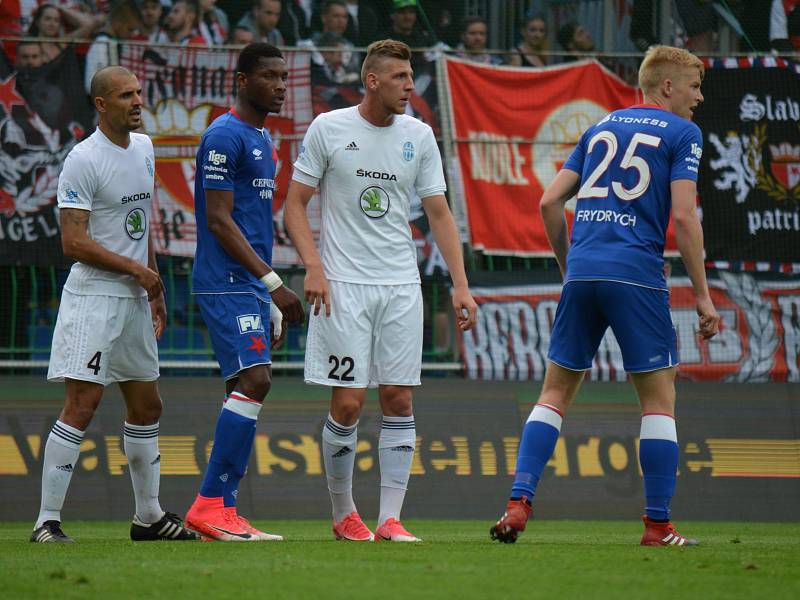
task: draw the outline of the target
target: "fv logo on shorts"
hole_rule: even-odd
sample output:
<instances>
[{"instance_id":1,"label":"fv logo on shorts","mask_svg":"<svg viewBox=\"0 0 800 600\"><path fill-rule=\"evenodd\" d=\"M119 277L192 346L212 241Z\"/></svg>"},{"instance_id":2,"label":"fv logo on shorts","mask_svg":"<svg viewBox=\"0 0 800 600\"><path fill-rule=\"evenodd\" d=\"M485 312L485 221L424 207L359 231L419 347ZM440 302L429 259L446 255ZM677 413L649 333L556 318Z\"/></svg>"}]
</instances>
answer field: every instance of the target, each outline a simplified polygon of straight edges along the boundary
<instances>
[{"instance_id":1,"label":"fv logo on shorts","mask_svg":"<svg viewBox=\"0 0 800 600\"><path fill-rule=\"evenodd\" d=\"M256 331L263 332L261 316L257 314L250 314L246 315L239 315L237 319L239 330L242 335L246 333Z\"/></svg>"}]
</instances>

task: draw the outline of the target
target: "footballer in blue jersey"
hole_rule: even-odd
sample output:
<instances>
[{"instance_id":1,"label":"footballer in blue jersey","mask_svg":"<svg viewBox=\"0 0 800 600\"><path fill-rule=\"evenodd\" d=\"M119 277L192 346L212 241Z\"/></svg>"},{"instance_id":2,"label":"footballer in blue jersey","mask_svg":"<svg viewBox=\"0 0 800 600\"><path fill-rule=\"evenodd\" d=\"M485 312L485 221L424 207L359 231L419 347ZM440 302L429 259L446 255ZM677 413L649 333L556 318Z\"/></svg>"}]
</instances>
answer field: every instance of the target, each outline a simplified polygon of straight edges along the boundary
<instances>
[{"instance_id":1,"label":"footballer in blue jersey","mask_svg":"<svg viewBox=\"0 0 800 600\"><path fill-rule=\"evenodd\" d=\"M270 349L279 346L285 334L285 322L302 323L305 315L299 299L271 268L273 235L272 198L274 194L277 156L271 137L263 125L268 113L279 113L285 97L288 71L280 50L268 44L254 43L243 48L236 65L237 98L234 108L214 121L203 136L197 154L195 188L195 215L197 223L197 246L192 278L193 289L226 385L226 399L217 420L212 451L199 494L186 515L186 525L206 538L222 541L280 540L280 536L259 531L237 513L236 505L239 483L245 472L251 454L257 418L271 384Z\"/></svg>"},{"instance_id":2,"label":"footballer in blue jersey","mask_svg":"<svg viewBox=\"0 0 800 600\"><path fill-rule=\"evenodd\" d=\"M678 459L678 446L674 415L677 342L670 315L668 289L664 275L663 254L668 223L672 215L677 243L695 292L700 334L707 339L718 333L719 318L709 294L703 262L703 234L695 206L697 173L702 151L702 135L690 117L703 98L700 88L704 72L703 62L685 50L659 45L648 50L639 70L639 83L647 103L611 113L584 133L572 154L543 195L540 208L547 235L565 281L553 326L548 365L541 394L524 428L518 456L516 475L505 513L489 531L493 540L511 543L524 531L541 473L553 453L564 417L609 326L622 349L624 366L633 381L642 409L639 452L646 497L642 545L697 545L697 541L680 535L670 522L670 503L675 487ZM565 202L577 195L571 244L564 214Z\"/></svg>"}]
</instances>

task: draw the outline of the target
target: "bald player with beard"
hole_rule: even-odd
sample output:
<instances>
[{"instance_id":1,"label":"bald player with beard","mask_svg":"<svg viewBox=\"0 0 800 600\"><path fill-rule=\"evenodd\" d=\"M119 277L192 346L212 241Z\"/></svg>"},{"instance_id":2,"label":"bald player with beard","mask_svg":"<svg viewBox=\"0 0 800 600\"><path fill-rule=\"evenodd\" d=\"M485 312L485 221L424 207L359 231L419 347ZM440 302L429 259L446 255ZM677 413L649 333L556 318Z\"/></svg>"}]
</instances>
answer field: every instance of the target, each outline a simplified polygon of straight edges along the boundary
<instances>
[{"instance_id":1,"label":"bald player with beard","mask_svg":"<svg viewBox=\"0 0 800 600\"><path fill-rule=\"evenodd\" d=\"M141 127L142 90L136 77L125 68L114 66L99 70L91 80L90 93L100 119L97 130L69 152L59 179L57 196L64 255L76 260L65 283L53 338L48 381L65 381L66 395L64 407L50 433L44 450L41 508L29 541L42 543L74 541L61 530L61 511L86 431L108 385L117 382L125 400L124 448L132 481L136 506L130 533L133 541L198 539L175 514L163 511L159 502L160 458L158 439L162 404L157 385L159 374L156 340L162 334L167 319L162 288L149 228L154 179L154 151L149 136L132 132Z\"/></svg>"}]
</instances>

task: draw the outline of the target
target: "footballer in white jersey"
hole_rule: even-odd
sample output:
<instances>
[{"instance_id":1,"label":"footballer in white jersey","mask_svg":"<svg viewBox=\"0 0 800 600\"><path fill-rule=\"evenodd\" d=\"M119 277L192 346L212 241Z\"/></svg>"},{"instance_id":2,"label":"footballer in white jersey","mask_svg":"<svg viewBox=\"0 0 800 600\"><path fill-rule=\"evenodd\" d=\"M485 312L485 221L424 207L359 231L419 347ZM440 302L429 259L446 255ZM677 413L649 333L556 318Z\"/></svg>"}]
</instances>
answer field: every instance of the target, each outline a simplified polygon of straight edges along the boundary
<instances>
[{"instance_id":1,"label":"footballer in white jersey","mask_svg":"<svg viewBox=\"0 0 800 600\"><path fill-rule=\"evenodd\" d=\"M439 151L430 126L408 115L396 115L390 126L378 127L366 120L355 106L319 115L313 122L306 133L296 164L293 179L310 186L320 186L322 219L320 253L328 280L385 285L420 282L416 253L409 226L411 199L416 195L422 198L445 194L446 188Z\"/></svg>"},{"instance_id":2,"label":"footballer in white jersey","mask_svg":"<svg viewBox=\"0 0 800 600\"><path fill-rule=\"evenodd\" d=\"M129 70L115 66L102 69L92 76L91 96L100 116L97 131L70 151L59 179L58 195L63 253L75 261L64 287L53 338L48 380L65 382L66 402L47 440L43 456L41 506L30 540L37 543L73 542L61 529L61 511L85 433L103 396L105 386L116 381L125 399L124 448L132 481L136 508L130 531L131 540L196 540L197 534L183 527L180 518L163 510L159 503L160 456L158 445L159 423L162 405L156 381L159 375L156 339L163 330L166 318L162 283L158 273L149 228L155 168L152 141L145 135L131 132L141 127L142 97L138 80Z\"/></svg>"},{"instance_id":3,"label":"footballer in white jersey","mask_svg":"<svg viewBox=\"0 0 800 600\"><path fill-rule=\"evenodd\" d=\"M360 105L318 116L309 128L297 160L284 212L287 229L306 267L305 298L312 304L305 356L305 381L332 387L331 407L322 436L322 450L332 506L333 530L336 539L359 541L378 539L413 542L419 539L405 529L399 521L417 438L412 405L412 386L420 384L423 322L423 309L416 258L409 225L411 199L418 194L453 280L453 304L459 329L468 330L475 324L477 307L469 291L457 231L447 203L440 156L430 126L404 114L414 87L409 46L390 39L370 44L361 72L366 94ZM359 516L352 495L352 478L357 439L357 423L368 387L378 387L383 419L379 443L381 480L379 521L374 535ZM321 192L321 233L319 250L315 246L305 210L318 185Z\"/></svg>"}]
</instances>

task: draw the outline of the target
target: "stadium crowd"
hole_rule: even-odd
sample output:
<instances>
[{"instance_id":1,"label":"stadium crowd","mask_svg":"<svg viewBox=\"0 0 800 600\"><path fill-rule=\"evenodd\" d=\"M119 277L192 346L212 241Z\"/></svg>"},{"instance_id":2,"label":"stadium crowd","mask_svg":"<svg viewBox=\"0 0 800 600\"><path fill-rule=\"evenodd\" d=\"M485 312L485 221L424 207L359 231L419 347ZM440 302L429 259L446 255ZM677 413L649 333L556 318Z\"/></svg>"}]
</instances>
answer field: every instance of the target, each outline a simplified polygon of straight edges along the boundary
<instances>
[{"instance_id":1,"label":"stadium crowd","mask_svg":"<svg viewBox=\"0 0 800 600\"><path fill-rule=\"evenodd\" d=\"M351 50L388 37L401 41L413 48L436 48L454 52L466 59L492 64L502 63L535 67L554 61L546 52L564 52L557 62L595 51L595 43L586 25L574 21L562 22L556 31L548 31L548 20L545 14L530 12L519 25L516 44L509 49L491 46L486 16L465 14L465 3L452 0L263 0L146 0L15 0L0 3L0 36L26 36L48 38L40 43L43 62L51 61L67 48L55 38L148 41L154 43L193 44L213 46L264 41L280 46L338 49L314 53L314 62L324 76L338 83L352 81L359 56ZM711 0L677 0L675 7L675 43L698 53L718 51L718 32L723 21L742 39L738 45L742 50L793 52L800 50L800 0L737 0L719 3ZM654 24L657 17L649 0L631 0L628 7L631 17L629 38L642 51L657 41ZM416 53L414 68L423 66L432 54ZM94 70L107 57L98 55L92 56ZM21 61L29 60L28 54L37 50L29 48ZM15 48L5 48L6 55L15 55ZM608 53L622 48L601 48Z\"/></svg>"}]
</instances>

